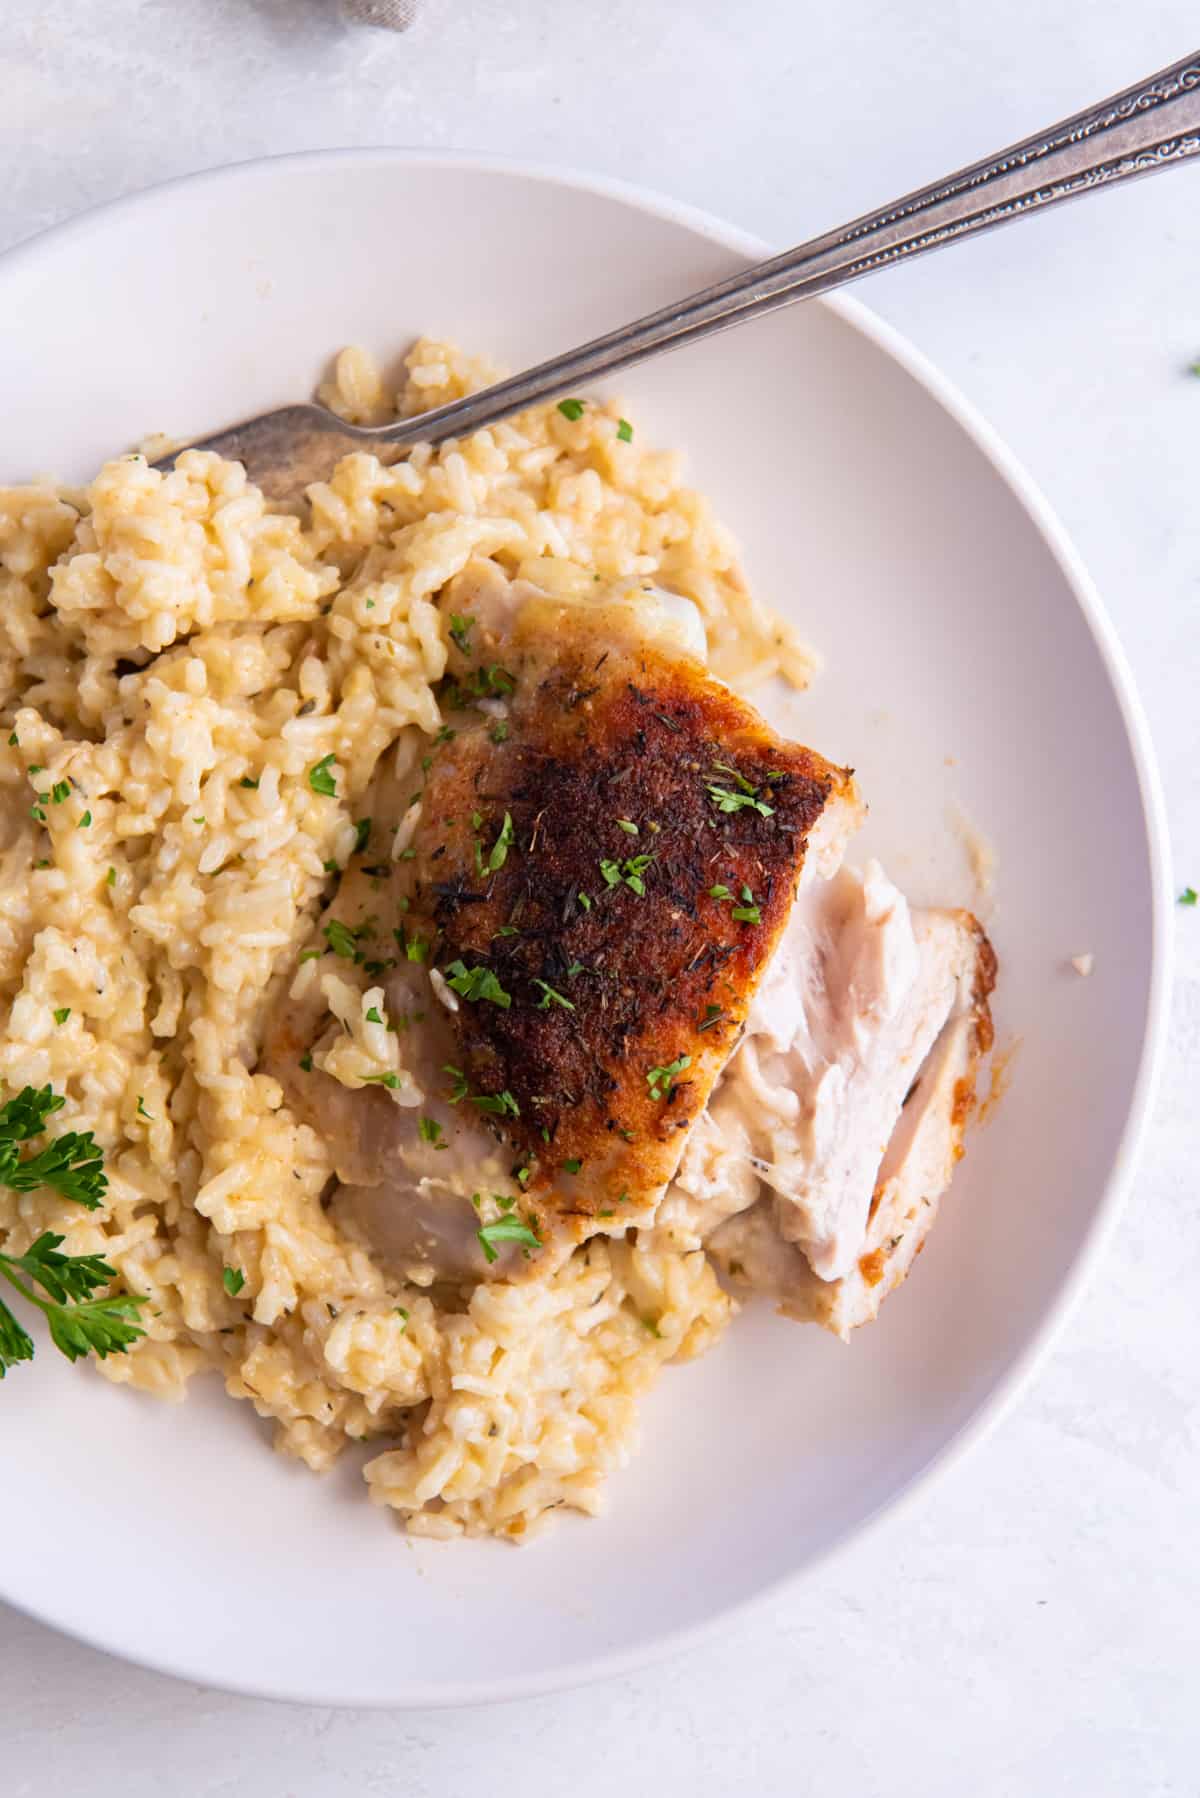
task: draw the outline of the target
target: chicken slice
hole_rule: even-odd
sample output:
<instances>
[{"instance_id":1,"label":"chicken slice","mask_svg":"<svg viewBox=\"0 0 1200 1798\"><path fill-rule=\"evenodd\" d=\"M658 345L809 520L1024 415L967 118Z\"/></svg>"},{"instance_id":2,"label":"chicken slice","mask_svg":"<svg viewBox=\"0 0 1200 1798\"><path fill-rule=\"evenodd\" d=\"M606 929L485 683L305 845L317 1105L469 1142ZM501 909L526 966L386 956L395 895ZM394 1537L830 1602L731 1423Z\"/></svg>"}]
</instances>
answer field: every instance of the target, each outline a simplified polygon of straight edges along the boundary
<instances>
[{"instance_id":1,"label":"chicken slice","mask_svg":"<svg viewBox=\"0 0 1200 1798\"><path fill-rule=\"evenodd\" d=\"M862 811L849 772L778 736L691 653L703 639L691 602L630 587L614 593L547 593L476 564L442 600L455 645L442 698L448 722L415 782L389 770L372 794L373 841L392 841L396 859L361 858L345 875L323 922L378 986L363 990L327 959L303 965L272 1031L266 1057L294 1102L331 1144L341 1186L333 1201L344 1221L412 1278L511 1273L533 1247L558 1257L589 1235L649 1222L736 1041L807 869L829 875Z\"/></svg>"},{"instance_id":2,"label":"chicken slice","mask_svg":"<svg viewBox=\"0 0 1200 1798\"><path fill-rule=\"evenodd\" d=\"M680 1247L703 1245L731 1277L780 1298L788 1314L823 1322L840 1334L875 1315L882 1297L902 1280L934 1217L959 1155L979 1062L992 1041L988 1001L995 975L995 957L981 928L969 912L913 911L875 863L863 875L844 868L830 882L805 882L787 932L751 1011L744 1041L729 1065L656 1220L660 1234Z\"/></svg>"},{"instance_id":3,"label":"chicken slice","mask_svg":"<svg viewBox=\"0 0 1200 1798\"><path fill-rule=\"evenodd\" d=\"M780 1226L781 1200L770 1194L719 1224L707 1239L706 1248L717 1266L736 1284L776 1298L783 1314L801 1321L817 1322L845 1340L853 1329L876 1318L883 1299L903 1282L936 1220L940 1202L963 1152L963 1136L974 1102L979 1063L992 1042L987 1000L995 968L987 943L963 921L978 946L974 985L960 985L953 1014L943 1027L908 1096L878 1172L867 1223L853 1266L837 1280L820 1279L795 1243L787 1239Z\"/></svg>"}]
</instances>

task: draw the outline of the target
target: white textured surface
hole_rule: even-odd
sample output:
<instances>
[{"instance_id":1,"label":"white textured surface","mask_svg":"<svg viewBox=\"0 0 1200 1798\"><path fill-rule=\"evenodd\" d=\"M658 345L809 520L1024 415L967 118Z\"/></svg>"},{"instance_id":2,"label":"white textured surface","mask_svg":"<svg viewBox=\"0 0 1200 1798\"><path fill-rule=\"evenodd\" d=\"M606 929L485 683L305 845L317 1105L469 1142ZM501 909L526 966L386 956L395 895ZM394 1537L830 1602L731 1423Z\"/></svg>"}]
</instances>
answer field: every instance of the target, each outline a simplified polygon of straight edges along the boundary
<instances>
[{"instance_id":1,"label":"white textured surface","mask_svg":"<svg viewBox=\"0 0 1200 1798\"><path fill-rule=\"evenodd\" d=\"M200 1692L119 1665L0 1611L5 1798L285 1795L493 1792L774 1793L941 1794L1190 1794L1196 1790L1200 1444L1194 1275L1200 1256L1193 1170L1200 1085L1200 912L1180 912L1173 1042L1152 1138L1115 1250L1032 1393L993 1437L922 1506L703 1651L635 1678L511 1710L389 1717L294 1711ZM607 0L601 5L430 0L406 37L345 32L327 0L11 0L0 16L0 246L95 202L180 171L263 152L359 141L487 148L626 175L721 213L781 243L796 239L984 152L1195 48L1195 11L1180 0L1015 0L991 10L938 0L817 11L804 0ZM862 296L930 353L992 420L1042 484L1091 565L1132 660L1159 745L1180 877L1200 886L1199 385L1181 372L1200 350L1200 175L1186 170L1092 201L863 287ZM111 1568L114 1605L150 1603L133 1569Z\"/></svg>"}]
</instances>

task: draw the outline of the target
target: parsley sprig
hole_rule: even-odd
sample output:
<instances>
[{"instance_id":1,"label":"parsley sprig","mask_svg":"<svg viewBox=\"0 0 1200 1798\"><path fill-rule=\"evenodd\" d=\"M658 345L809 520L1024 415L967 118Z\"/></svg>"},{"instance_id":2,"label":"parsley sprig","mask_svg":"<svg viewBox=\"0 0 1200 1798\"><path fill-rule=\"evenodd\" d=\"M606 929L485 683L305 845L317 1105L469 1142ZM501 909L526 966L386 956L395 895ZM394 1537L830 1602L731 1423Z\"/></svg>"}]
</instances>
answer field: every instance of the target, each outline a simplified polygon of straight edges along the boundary
<instances>
[{"instance_id":1,"label":"parsley sprig","mask_svg":"<svg viewBox=\"0 0 1200 1798\"><path fill-rule=\"evenodd\" d=\"M116 1271L98 1254L71 1256L62 1254L63 1235L46 1231L20 1256L0 1253L0 1278L46 1317L54 1345L73 1362L93 1350L101 1358L124 1351L144 1333L137 1319L144 1298L126 1293L96 1299L95 1292L116 1278ZM65 1104L64 1098L49 1087L26 1087L0 1107L0 1182L21 1193L45 1186L91 1211L103 1205L107 1188L99 1150L91 1132L68 1132L47 1142L41 1149L22 1157L21 1146L44 1132L47 1120ZM0 1299L0 1379L13 1366L34 1357L34 1342L8 1306Z\"/></svg>"},{"instance_id":2,"label":"parsley sprig","mask_svg":"<svg viewBox=\"0 0 1200 1798\"><path fill-rule=\"evenodd\" d=\"M139 1307L147 1302L143 1296L124 1294L95 1299L91 1294L116 1277L116 1270L98 1255L66 1256L61 1253L62 1235L45 1231L22 1256L0 1255L0 1277L46 1317L54 1345L72 1362L94 1351L101 1360L114 1353L123 1353L145 1333L138 1321ZM14 1365L34 1358L34 1342L4 1302L0 1300L0 1379ZM46 1298L33 1289L40 1285Z\"/></svg>"},{"instance_id":3,"label":"parsley sprig","mask_svg":"<svg viewBox=\"0 0 1200 1798\"><path fill-rule=\"evenodd\" d=\"M91 1132L68 1132L48 1142L40 1151L22 1158L18 1146L43 1132L48 1118L66 1102L48 1086L38 1089L27 1087L0 1108L0 1182L17 1191L32 1191L44 1185L91 1211L104 1205L107 1186L100 1150Z\"/></svg>"}]
</instances>

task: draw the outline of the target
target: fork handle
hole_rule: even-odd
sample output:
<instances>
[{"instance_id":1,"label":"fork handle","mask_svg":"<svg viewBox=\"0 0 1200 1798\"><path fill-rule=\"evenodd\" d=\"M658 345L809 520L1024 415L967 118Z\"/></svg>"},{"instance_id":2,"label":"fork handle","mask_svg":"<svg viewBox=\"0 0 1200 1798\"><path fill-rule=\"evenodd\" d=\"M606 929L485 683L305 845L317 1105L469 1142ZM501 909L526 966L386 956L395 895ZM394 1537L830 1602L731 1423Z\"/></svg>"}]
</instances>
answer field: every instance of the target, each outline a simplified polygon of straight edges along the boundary
<instances>
[{"instance_id":1,"label":"fork handle","mask_svg":"<svg viewBox=\"0 0 1200 1798\"><path fill-rule=\"evenodd\" d=\"M399 424L356 430L354 435L400 445L464 435L533 404L567 392L668 349L681 346L794 302L833 290L870 273L1086 193L1181 163L1200 154L1200 54L1199 50L1172 67L993 156L834 230L487 389Z\"/></svg>"}]
</instances>

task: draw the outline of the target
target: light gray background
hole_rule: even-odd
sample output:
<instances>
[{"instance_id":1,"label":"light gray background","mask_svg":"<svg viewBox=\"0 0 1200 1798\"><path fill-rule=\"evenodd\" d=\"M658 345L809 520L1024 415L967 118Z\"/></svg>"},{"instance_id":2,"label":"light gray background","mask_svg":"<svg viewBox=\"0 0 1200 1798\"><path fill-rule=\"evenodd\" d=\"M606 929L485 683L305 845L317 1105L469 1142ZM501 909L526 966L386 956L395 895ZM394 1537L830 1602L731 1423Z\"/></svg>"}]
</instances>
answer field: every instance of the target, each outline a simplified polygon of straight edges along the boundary
<instances>
[{"instance_id":1,"label":"light gray background","mask_svg":"<svg viewBox=\"0 0 1200 1798\"><path fill-rule=\"evenodd\" d=\"M922 1505L796 1591L729 1629L707 1649L633 1678L511 1709L376 1716L295 1710L207 1693L117 1664L0 1608L0 1789L6 1797L363 1798L369 1794L797 1794L1122 1798L1200 1792L1200 1615L1197 1112L1200 1093L1200 912L1179 911L1172 1045L1150 1145L1113 1253L1036 1386L1006 1423ZM1006 143L1197 48L1200 21L1182 0L871 0L831 7L804 0L424 0L420 23L403 38L343 29L329 0L8 0L0 11L0 248L100 200L191 169L268 152L360 142L480 148L626 176L726 216L782 246ZM1184 372L1200 351L1200 172L1192 168L1134 186L876 281L858 291L938 362L999 429L1040 482L1093 569L1131 658L1158 742L1181 884L1200 884L1200 382ZM98 1569L118 1606L141 1603L136 1567Z\"/></svg>"}]
</instances>

